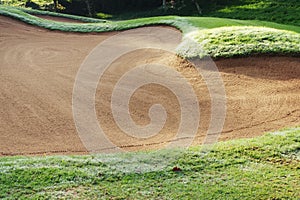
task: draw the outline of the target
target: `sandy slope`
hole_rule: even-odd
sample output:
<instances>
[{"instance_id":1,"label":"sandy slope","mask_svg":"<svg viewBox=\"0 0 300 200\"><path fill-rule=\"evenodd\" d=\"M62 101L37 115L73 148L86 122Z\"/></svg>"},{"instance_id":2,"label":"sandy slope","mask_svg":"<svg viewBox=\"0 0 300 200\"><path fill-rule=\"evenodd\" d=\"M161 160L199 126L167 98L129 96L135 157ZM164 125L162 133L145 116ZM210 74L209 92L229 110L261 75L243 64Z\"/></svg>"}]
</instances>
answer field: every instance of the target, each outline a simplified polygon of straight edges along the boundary
<instances>
[{"instance_id":1,"label":"sandy slope","mask_svg":"<svg viewBox=\"0 0 300 200\"><path fill-rule=\"evenodd\" d=\"M72 91L76 73L85 57L96 45L115 33L93 34L81 34L54 32L29 26L8 18L0 17L0 155L29 154L79 154L87 151L81 142L75 129L72 113ZM215 62L220 70L225 85L227 96L227 115L224 130L221 136L221 140L261 135L265 131L275 130L300 124L300 58L284 57L252 57L248 58L223 59ZM96 98L96 110L99 122L111 141L127 150L136 150L148 148L160 148L173 137L177 130L180 119L180 108L177 100L173 94L165 88L154 84L145 86L135 93L130 104L130 114L137 124L144 125L149 122L148 109L153 103L160 103L165 106L169 117L163 130L155 136L147 139L141 140L133 138L121 133L113 120L110 108L110 98L113 86L121 75L134 63L145 62L157 62L172 66L185 76L193 86L200 100L201 116L200 128L193 144L200 144L206 132L210 119L210 100L205 83L190 64L173 55L152 50L141 50L119 58L106 73L99 83ZM180 37L180 32L174 32L174 37ZM141 33L147 29L140 28Z\"/></svg>"}]
</instances>

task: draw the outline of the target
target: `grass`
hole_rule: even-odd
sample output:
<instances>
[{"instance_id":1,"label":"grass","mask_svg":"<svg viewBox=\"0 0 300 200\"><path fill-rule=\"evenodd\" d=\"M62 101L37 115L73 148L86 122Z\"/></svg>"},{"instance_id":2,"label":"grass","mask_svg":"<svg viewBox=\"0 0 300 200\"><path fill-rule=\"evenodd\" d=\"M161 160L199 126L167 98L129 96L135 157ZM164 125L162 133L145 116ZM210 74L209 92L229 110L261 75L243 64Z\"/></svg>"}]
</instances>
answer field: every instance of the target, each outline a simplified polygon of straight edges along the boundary
<instances>
[{"instance_id":1,"label":"grass","mask_svg":"<svg viewBox=\"0 0 300 200\"><path fill-rule=\"evenodd\" d=\"M300 26L300 0L233 0L218 0L216 1L200 1L200 7L202 8L203 14L200 16L226 18L248 20L260 20L279 23ZM161 8L146 11L136 12L130 12L122 13L118 15L112 17L119 19L126 19L142 17L149 16L173 15L188 16L199 16L198 12L197 12L193 3L186 2L180 9L171 9L165 10Z\"/></svg>"},{"instance_id":2,"label":"grass","mask_svg":"<svg viewBox=\"0 0 300 200\"><path fill-rule=\"evenodd\" d=\"M3 5L14 6L25 7L25 5L27 1L28 0L1 0L1 2ZM53 4L53 0L31 0L31 2L32 2L39 5L39 6L44 7L50 4Z\"/></svg>"},{"instance_id":3,"label":"grass","mask_svg":"<svg viewBox=\"0 0 300 200\"><path fill-rule=\"evenodd\" d=\"M157 168L155 164L160 160L167 160L174 155L174 150L167 150L156 152L146 152L106 155L69 156L31 157L0 157L0 198L15 199L45 199L50 198L54 199L71 198L85 199L96 198L105 199L109 198L116 199L219 199L298 199L300 195L300 128L295 128L272 133L253 139L243 139L217 143L209 153L204 153L200 147L194 147L187 150L178 150L181 152L176 160L171 160L166 166ZM175 165L182 170L177 172L172 170ZM138 169L141 165L147 167ZM158 161L152 162L155 158Z\"/></svg>"},{"instance_id":4,"label":"grass","mask_svg":"<svg viewBox=\"0 0 300 200\"><path fill-rule=\"evenodd\" d=\"M268 28L245 26L237 26L233 27L225 27L202 30L196 31L191 33L185 37L183 43L179 46L177 51L181 56L189 58L198 56L202 57L206 56L210 56L214 58L225 57L242 56L258 54L291 55L299 55L300 51L300 34L295 33L290 31L286 31Z\"/></svg>"},{"instance_id":5,"label":"grass","mask_svg":"<svg viewBox=\"0 0 300 200\"><path fill-rule=\"evenodd\" d=\"M62 17L71 19L78 20L83 22L96 23L106 22L106 20L99 19L87 17L80 16L67 14L55 12L45 11L35 9L31 9L19 7L17 9L29 14L36 15L45 15L57 17Z\"/></svg>"},{"instance_id":6,"label":"grass","mask_svg":"<svg viewBox=\"0 0 300 200\"><path fill-rule=\"evenodd\" d=\"M184 17L192 26L202 28L215 28L227 26L252 26L265 27L283 30L287 30L295 32L300 33L300 26L288 25L271 22L256 20L241 20L224 18L210 17Z\"/></svg>"},{"instance_id":7,"label":"grass","mask_svg":"<svg viewBox=\"0 0 300 200\"><path fill-rule=\"evenodd\" d=\"M251 19L260 20L271 21L284 24L290 24L300 26L300 0L263 0L265 1L257 0L242 0L235 4L229 4L224 7L220 8L206 14L210 16L220 17L240 19L247 19L247 20Z\"/></svg>"}]
</instances>

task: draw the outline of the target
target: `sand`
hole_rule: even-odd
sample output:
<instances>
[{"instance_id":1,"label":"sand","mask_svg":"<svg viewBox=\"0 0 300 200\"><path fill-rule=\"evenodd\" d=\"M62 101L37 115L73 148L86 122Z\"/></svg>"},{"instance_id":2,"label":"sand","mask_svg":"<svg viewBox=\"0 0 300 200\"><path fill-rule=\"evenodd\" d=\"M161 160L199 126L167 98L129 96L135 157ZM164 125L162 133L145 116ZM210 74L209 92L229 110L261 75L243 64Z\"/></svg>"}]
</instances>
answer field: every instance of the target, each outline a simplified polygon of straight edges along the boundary
<instances>
[{"instance_id":1,"label":"sand","mask_svg":"<svg viewBox=\"0 0 300 200\"><path fill-rule=\"evenodd\" d=\"M68 154L86 154L87 150L78 136L72 114L72 94L75 78L80 65L92 49L102 41L117 33L86 34L66 33L51 31L27 25L12 19L0 16L0 23L0 155L35 155ZM224 128L219 140L226 140L238 138L248 138L261 135L265 132L277 130L286 127L296 126L300 124L300 57L260 56L256 57L221 59L215 61L224 82L226 92L227 110ZM211 112L210 107L211 103L206 84L191 63L171 54L154 50L140 50L119 58L104 75L98 85L96 96L96 111L99 123L109 138L113 143L127 151L163 148L176 134L180 121L180 106L175 95L164 87L154 84L146 85L135 92L130 102L130 113L133 120L140 125L145 125L149 123L148 110L153 103L161 103L166 109L168 116L165 126L159 134L146 139L137 139L124 134L114 122L110 107L111 94L114 86L120 76L135 64L156 62L167 65L181 73L193 87L198 98L201 116L199 129L194 140L193 145L201 144L208 128ZM144 35L148 28L139 28L140 33ZM180 31L174 31L174 37L180 37Z\"/></svg>"}]
</instances>

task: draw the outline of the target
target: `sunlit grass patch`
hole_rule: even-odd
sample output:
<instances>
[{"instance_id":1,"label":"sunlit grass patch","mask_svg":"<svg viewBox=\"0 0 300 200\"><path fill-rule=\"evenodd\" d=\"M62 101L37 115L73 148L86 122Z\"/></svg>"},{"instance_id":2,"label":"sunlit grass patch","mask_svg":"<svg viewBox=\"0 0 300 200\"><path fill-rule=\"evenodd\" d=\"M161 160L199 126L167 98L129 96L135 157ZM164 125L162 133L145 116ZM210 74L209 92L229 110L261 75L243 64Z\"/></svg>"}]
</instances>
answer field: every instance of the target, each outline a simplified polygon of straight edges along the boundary
<instances>
[{"instance_id":1,"label":"sunlit grass patch","mask_svg":"<svg viewBox=\"0 0 300 200\"><path fill-rule=\"evenodd\" d=\"M123 199L180 199L184 198L205 199L298 199L300 190L300 178L299 174L300 166L299 156L300 152L300 128L294 128L267 134L260 137L249 139L241 139L217 143L210 152L204 153L201 146L193 147L186 150L181 150L180 156L172 160L163 167L158 168L155 164L147 166L147 170L138 171L133 167L153 163L153 159L163 160L174 155L174 149L149 152L141 152L122 154L103 154L80 156L54 156L32 157L0 157L0 198L17 199L24 198L43 199L47 198L58 199L76 197L80 199L110 198ZM175 172L171 169L175 166L179 167L182 171Z\"/></svg>"},{"instance_id":2,"label":"sunlit grass patch","mask_svg":"<svg viewBox=\"0 0 300 200\"><path fill-rule=\"evenodd\" d=\"M195 57L200 55L200 57L209 56L216 58L221 57L244 56L256 54L282 54L296 55L300 54L300 34L294 32L262 27L244 26L236 26L234 27L225 27L201 30L186 35L183 44L178 49L179 54L186 58Z\"/></svg>"},{"instance_id":3,"label":"sunlit grass patch","mask_svg":"<svg viewBox=\"0 0 300 200\"><path fill-rule=\"evenodd\" d=\"M16 6L24 7L27 1L28 3L28 0L27 0L1 0L1 2L3 5ZM37 5L44 7L42 6L48 5L53 3L53 0L32 0L30 1L36 4L39 4Z\"/></svg>"}]
</instances>

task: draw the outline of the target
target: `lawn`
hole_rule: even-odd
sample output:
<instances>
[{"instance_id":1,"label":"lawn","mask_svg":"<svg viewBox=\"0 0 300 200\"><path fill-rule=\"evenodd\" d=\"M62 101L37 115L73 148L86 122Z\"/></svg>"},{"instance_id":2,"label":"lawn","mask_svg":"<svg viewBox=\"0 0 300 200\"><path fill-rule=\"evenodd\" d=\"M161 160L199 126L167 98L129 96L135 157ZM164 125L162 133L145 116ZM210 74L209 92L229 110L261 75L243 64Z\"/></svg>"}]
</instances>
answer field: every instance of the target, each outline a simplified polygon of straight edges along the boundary
<instances>
[{"instance_id":1,"label":"lawn","mask_svg":"<svg viewBox=\"0 0 300 200\"><path fill-rule=\"evenodd\" d=\"M108 155L66 156L16 157L0 157L0 198L15 199L45 199L50 198L54 199L69 198L88 199L92 198L113 199L216 199L298 199L300 195L300 128L294 128L271 133L252 139L242 139L217 143L210 152L204 153L201 146L191 148L187 150L177 150L177 158L173 160L175 150L166 150L155 152L144 152ZM159 167L159 162L170 160L165 166ZM179 168L179 172L173 170L175 166Z\"/></svg>"},{"instance_id":2,"label":"lawn","mask_svg":"<svg viewBox=\"0 0 300 200\"><path fill-rule=\"evenodd\" d=\"M291 24L295 25L300 26L300 0L263 0L265 1L257 0L243 0L241 1L235 1L238 3L230 3L226 4L221 8L211 11L207 15L211 16L220 17L240 19L247 19L247 20L251 19L260 20L271 21L284 24Z\"/></svg>"}]
</instances>

